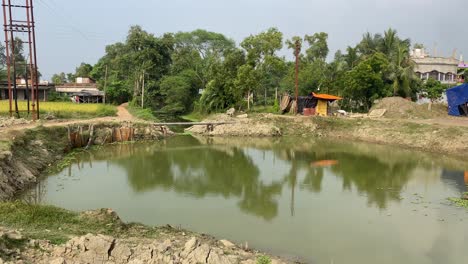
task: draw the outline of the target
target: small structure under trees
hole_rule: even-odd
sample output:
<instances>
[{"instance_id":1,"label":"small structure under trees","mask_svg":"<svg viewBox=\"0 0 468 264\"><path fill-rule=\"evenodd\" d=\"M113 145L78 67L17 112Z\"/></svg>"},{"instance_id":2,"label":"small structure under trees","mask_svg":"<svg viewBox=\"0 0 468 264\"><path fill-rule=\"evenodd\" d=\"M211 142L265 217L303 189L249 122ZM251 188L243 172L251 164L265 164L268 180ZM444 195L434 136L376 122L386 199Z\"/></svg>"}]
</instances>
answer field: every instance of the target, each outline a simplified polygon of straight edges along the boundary
<instances>
[{"instance_id":1,"label":"small structure under trees","mask_svg":"<svg viewBox=\"0 0 468 264\"><path fill-rule=\"evenodd\" d=\"M75 79L75 83L67 83L57 86L56 87L56 92L63 94L69 97L73 102L80 103L103 103L105 100L105 92L99 90L96 84L93 79L89 78L78 77Z\"/></svg>"},{"instance_id":2,"label":"small structure under trees","mask_svg":"<svg viewBox=\"0 0 468 264\"><path fill-rule=\"evenodd\" d=\"M312 93L307 96L299 96L297 101L289 95L284 95L281 102L280 108L283 114L288 112L291 113L299 113L307 116L311 116L315 115L320 116L327 116L332 114L329 105L333 102L337 100L341 100L342 98L337 96L326 94L320 94Z\"/></svg>"}]
</instances>

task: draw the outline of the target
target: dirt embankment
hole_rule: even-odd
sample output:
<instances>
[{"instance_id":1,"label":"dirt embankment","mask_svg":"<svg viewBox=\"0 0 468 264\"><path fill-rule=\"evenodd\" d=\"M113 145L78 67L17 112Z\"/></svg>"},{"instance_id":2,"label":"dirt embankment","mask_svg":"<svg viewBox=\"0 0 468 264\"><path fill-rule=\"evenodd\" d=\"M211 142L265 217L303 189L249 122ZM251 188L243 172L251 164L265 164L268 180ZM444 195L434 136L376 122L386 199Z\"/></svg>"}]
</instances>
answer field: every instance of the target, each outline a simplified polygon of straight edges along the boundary
<instances>
[{"instance_id":1,"label":"dirt embankment","mask_svg":"<svg viewBox=\"0 0 468 264\"><path fill-rule=\"evenodd\" d=\"M156 140L172 134L170 131L145 123L136 123L124 122L112 123L109 122L105 123L97 123L85 125L80 124L78 125L43 127L42 126L31 129L10 130L0 133L0 201L10 198L16 193L23 190L37 181L37 177L45 170L53 164L63 158L66 153L72 149L78 147L83 147L108 143L125 141Z\"/></svg>"},{"instance_id":2,"label":"dirt embankment","mask_svg":"<svg viewBox=\"0 0 468 264\"><path fill-rule=\"evenodd\" d=\"M130 263L134 264L145 263L151 264L182 263L237 264L254 264L263 259L268 263L277 264L288 263L278 258L269 257L250 249L246 245L238 246L227 240L218 240L210 236L197 234L168 226L162 227L149 227L138 224L126 224L122 222L115 212L109 209L104 209L77 214L56 208L27 205L15 203L6 206L19 210L18 216L25 211L32 210L43 213L37 220L39 226L46 223L40 222L45 220L44 213L57 214L65 219L60 224L62 232L71 236L66 243L54 243L49 240L40 238L37 234L43 232L32 227L25 227L24 232L0 227L0 263L35 263L40 264L97 263L117 264ZM66 232L70 230L75 230L72 226L81 227L78 232L87 232L90 226L95 229L100 229L104 234L95 234L75 235ZM53 237L53 229L44 234L45 237ZM32 239L28 234L33 233L36 239ZM13 213L7 207L8 214Z\"/></svg>"},{"instance_id":3,"label":"dirt embankment","mask_svg":"<svg viewBox=\"0 0 468 264\"><path fill-rule=\"evenodd\" d=\"M202 122L225 122L228 124L215 125L212 130L207 130L207 126L194 126L187 129L186 128L186 132L197 134L207 134L211 136L241 136L264 137L268 137L281 136L281 129L271 122L265 122L265 120L262 120L250 118L246 114L235 116L230 116L226 114L220 114L212 116Z\"/></svg>"},{"instance_id":4,"label":"dirt embankment","mask_svg":"<svg viewBox=\"0 0 468 264\"><path fill-rule=\"evenodd\" d=\"M391 119L387 118L377 119L362 118L358 119L335 117L319 117L287 116L268 114L253 114L239 122L214 127L213 131L208 131L203 127L193 127L186 131L199 135L210 136L253 136L257 135L272 136L280 135L287 136L319 137L334 138L392 145L431 152L463 156L468 152L468 131L465 126L457 124L459 122L464 123L461 119L452 124L438 123L426 123L432 119L426 119L419 121L404 119ZM268 127L267 131L274 129L275 133L259 133L255 132L256 127ZM226 115L219 115L209 120L236 120L233 118L224 119Z\"/></svg>"}]
</instances>

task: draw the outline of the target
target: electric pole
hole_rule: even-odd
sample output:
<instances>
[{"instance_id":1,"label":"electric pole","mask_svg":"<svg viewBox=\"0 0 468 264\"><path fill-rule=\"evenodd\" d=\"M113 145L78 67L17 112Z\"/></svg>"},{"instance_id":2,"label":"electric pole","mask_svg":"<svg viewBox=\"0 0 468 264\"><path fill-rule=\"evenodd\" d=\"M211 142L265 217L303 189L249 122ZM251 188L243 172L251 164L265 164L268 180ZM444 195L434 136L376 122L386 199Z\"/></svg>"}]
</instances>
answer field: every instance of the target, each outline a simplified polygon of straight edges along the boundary
<instances>
[{"instance_id":1,"label":"electric pole","mask_svg":"<svg viewBox=\"0 0 468 264\"><path fill-rule=\"evenodd\" d=\"M298 83L299 65L299 58L301 47L301 45L300 40L296 40L295 47L295 55L296 59L295 64L295 97L296 105L295 112L297 115L298 111Z\"/></svg>"},{"instance_id":2,"label":"electric pole","mask_svg":"<svg viewBox=\"0 0 468 264\"><path fill-rule=\"evenodd\" d=\"M107 85L108 71L108 65L106 65L105 71L105 75L104 90L104 100L103 100L104 102L102 103L106 104L107 89Z\"/></svg>"},{"instance_id":3,"label":"electric pole","mask_svg":"<svg viewBox=\"0 0 468 264\"><path fill-rule=\"evenodd\" d=\"M143 73L142 78L143 76L142 91L141 106L143 109L144 107L144 100L145 84L145 71L143 71Z\"/></svg>"},{"instance_id":4,"label":"electric pole","mask_svg":"<svg viewBox=\"0 0 468 264\"><path fill-rule=\"evenodd\" d=\"M7 71L9 106L10 117L15 111L19 117L19 113L28 111L30 106L30 102L32 102L32 116L33 120L39 119L39 85L36 48L35 25L33 6L33 0L23 0L25 4L21 4L17 0L13 5L11 0L2 0L4 20L5 45L7 65ZM27 104L28 110L24 110L18 109L17 99L18 95L16 79L16 66L17 62L15 56L15 38L19 42L28 44L29 52L29 63L26 62L26 67L29 66L31 81L30 94L27 96L31 95L31 100ZM22 34L16 37L14 33L26 33L26 41L21 39ZM26 89L29 89L28 76L26 73ZM15 110L13 110L13 97L15 100ZM25 92L27 95L29 91Z\"/></svg>"}]
</instances>

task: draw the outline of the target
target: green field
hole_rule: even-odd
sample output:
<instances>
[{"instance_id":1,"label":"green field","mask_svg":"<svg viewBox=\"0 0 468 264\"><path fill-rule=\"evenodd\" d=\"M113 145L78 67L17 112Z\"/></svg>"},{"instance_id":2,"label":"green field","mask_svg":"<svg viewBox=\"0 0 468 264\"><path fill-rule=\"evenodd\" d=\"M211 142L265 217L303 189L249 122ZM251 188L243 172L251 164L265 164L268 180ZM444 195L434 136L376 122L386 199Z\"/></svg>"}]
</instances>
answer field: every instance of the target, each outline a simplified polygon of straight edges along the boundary
<instances>
[{"instance_id":1,"label":"green field","mask_svg":"<svg viewBox=\"0 0 468 264\"><path fill-rule=\"evenodd\" d=\"M70 102L40 102L40 115L51 115L57 118L90 118L94 117L115 116L117 112L116 107L112 105L94 104L78 104ZM0 116L5 116L9 115L9 103L6 99L0 102ZM21 112L21 111L27 110L27 103L24 101L18 101L18 108L20 111L20 116L26 118L28 117L26 112ZM14 101L13 103L13 109L14 107Z\"/></svg>"}]
</instances>

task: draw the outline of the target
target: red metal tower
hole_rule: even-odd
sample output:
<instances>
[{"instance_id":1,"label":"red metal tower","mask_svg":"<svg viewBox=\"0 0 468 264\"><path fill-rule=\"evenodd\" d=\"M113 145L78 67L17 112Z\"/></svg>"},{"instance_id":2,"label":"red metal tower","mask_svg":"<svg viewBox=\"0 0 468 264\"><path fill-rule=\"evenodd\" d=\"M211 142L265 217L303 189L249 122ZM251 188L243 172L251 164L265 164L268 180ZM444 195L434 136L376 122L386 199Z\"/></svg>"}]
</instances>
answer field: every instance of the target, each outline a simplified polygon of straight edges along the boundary
<instances>
[{"instance_id":1,"label":"red metal tower","mask_svg":"<svg viewBox=\"0 0 468 264\"><path fill-rule=\"evenodd\" d=\"M15 112L19 118L21 112L31 113L33 120L39 119L39 80L37 63L36 46L35 25L33 7L33 0L2 0L4 19L5 44L7 66L9 107L10 117ZM25 74L26 86L25 91L27 102L27 109L18 109L18 97L17 70L19 65L26 68ZM28 44L29 55L25 63L21 65L15 59L16 55L15 50L15 41Z\"/></svg>"}]
</instances>

